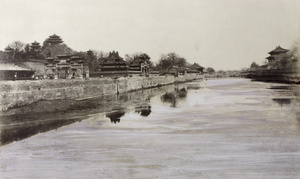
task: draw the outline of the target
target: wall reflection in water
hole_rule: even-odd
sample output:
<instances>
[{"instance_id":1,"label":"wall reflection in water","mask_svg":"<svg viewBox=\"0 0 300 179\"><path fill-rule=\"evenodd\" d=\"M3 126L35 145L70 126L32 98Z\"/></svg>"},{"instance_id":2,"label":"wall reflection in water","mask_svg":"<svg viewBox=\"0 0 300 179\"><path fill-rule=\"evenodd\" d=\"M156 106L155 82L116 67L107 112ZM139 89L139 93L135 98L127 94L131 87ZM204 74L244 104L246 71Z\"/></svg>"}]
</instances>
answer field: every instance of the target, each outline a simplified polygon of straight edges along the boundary
<instances>
[{"instance_id":1,"label":"wall reflection in water","mask_svg":"<svg viewBox=\"0 0 300 179\"><path fill-rule=\"evenodd\" d=\"M0 146L3 145L16 141L21 140L36 134L39 133L44 132L58 128L78 121L81 121L81 118L73 118L65 119L67 118L54 119L56 118L41 120L30 120L26 121L27 117L28 116L24 116L23 118L25 122L13 122L10 124L5 125L1 125L0 140ZM7 121L11 120L13 121L16 116L2 116L1 119Z\"/></svg>"},{"instance_id":2,"label":"wall reflection in water","mask_svg":"<svg viewBox=\"0 0 300 179\"><path fill-rule=\"evenodd\" d=\"M175 95L174 99L176 102L176 98L184 98L187 93L187 89L186 84L179 84L177 85L171 85L132 92L119 94L120 95L113 95L74 101L62 111L58 112L45 112L41 111L37 113L33 114L12 115L8 116L1 116L0 125L0 145L3 145L29 137L38 133L49 131L88 118L88 115L106 112L106 117L108 117L112 123L119 123L128 109L128 107L135 106L134 111L144 117L148 116L152 113L150 102L152 97L167 93L171 93ZM53 102L53 106L57 105L56 102L60 103L59 101ZM48 101L46 105L50 105ZM43 104L43 101L39 102ZM20 107L21 111L22 107Z\"/></svg>"}]
</instances>

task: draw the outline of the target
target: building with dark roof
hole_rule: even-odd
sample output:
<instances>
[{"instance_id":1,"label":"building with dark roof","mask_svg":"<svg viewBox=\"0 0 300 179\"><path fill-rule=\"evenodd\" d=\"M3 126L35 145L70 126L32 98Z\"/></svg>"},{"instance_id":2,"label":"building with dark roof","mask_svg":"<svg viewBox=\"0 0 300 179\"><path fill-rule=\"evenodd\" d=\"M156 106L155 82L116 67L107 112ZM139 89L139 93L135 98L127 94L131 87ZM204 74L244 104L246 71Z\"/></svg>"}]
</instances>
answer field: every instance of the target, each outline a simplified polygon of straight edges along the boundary
<instances>
[{"instance_id":1,"label":"building with dark roof","mask_svg":"<svg viewBox=\"0 0 300 179\"><path fill-rule=\"evenodd\" d=\"M198 63L194 63L194 64L190 66L190 69L195 70L199 73L203 73L204 67L200 66Z\"/></svg>"},{"instance_id":2,"label":"building with dark roof","mask_svg":"<svg viewBox=\"0 0 300 179\"><path fill-rule=\"evenodd\" d=\"M48 36L50 37L46 39L44 43L44 44L48 44L55 45L63 43L63 42L60 36L59 36L55 34L54 34L50 36Z\"/></svg>"},{"instance_id":3,"label":"building with dark roof","mask_svg":"<svg viewBox=\"0 0 300 179\"><path fill-rule=\"evenodd\" d=\"M120 57L118 52L116 52L114 51L109 53L108 57L100 59L99 66L99 75L106 76L127 76L128 74L128 70L126 62L124 61L122 57Z\"/></svg>"},{"instance_id":4,"label":"building with dark roof","mask_svg":"<svg viewBox=\"0 0 300 179\"><path fill-rule=\"evenodd\" d=\"M100 65L100 70L103 71L111 72L114 71L127 71L127 68L126 63L119 55L117 51L112 51L114 52L110 52L108 57L103 59L99 65Z\"/></svg>"},{"instance_id":5,"label":"building with dark roof","mask_svg":"<svg viewBox=\"0 0 300 179\"><path fill-rule=\"evenodd\" d=\"M278 45L275 49L267 53L271 55L265 58L268 60L268 63L271 63L280 59L286 54L289 50L283 48L279 46Z\"/></svg>"},{"instance_id":6,"label":"building with dark roof","mask_svg":"<svg viewBox=\"0 0 300 179\"><path fill-rule=\"evenodd\" d=\"M129 64L128 71L129 69L129 74L134 75L144 76L149 77L150 73L150 69L149 64L146 59L144 59L139 57L135 57Z\"/></svg>"},{"instance_id":7,"label":"building with dark roof","mask_svg":"<svg viewBox=\"0 0 300 179\"><path fill-rule=\"evenodd\" d=\"M41 47L39 42L33 41L35 42L32 42L30 46L31 50L35 52L39 51Z\"/></svg>"}]
</instances>

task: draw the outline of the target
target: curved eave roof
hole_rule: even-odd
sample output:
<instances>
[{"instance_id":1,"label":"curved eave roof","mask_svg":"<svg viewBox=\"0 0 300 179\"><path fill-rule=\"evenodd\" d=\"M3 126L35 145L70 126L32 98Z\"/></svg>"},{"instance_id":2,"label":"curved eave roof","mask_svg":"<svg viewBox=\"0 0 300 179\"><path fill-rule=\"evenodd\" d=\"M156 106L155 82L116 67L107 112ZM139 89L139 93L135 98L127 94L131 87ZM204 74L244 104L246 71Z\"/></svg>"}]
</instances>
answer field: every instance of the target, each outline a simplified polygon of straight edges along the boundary
<instances>
[{"instance_id":1,"label":"curved eave roof","mask_svg":"<svg viewBox=\"0 0 300 179\"><path fill-rule=\"evenodd\" d=\"M270 56L266 57L266 59L274 59L274 57L273 56Z\"/></svg>"},{"instance_id":2,"label":"curved eave roof","mask_svg":"<svg viewBox=\"0 0 300 179\"><path fill-rule=\"evenodd\" d=\"M39 45L40 43L35 41L30 44L34 45Z\"/></svg>"},{"instance_id":3,"label":"curved eave roof","mask_svg":"<svg viewBox=\"0 0 300 179\"><path fill-rule=\"evenodd\" d=\"M270 51L269 54L278 53L285 53L289 51L289 50L283 48L279 46L277 46L274 50Z\"/></svg>"},{"instance_id":4,"label":"curved eave roof","mask_svg":"<svg viewBox=\"0 0 300 179\"><path fill-rule=\"evenodd\" d=\"M25 68L13 65L14 64L1 64L0 67L0 71L35 71L33 70L32 70Z\"/></svg>"}]
</instances>

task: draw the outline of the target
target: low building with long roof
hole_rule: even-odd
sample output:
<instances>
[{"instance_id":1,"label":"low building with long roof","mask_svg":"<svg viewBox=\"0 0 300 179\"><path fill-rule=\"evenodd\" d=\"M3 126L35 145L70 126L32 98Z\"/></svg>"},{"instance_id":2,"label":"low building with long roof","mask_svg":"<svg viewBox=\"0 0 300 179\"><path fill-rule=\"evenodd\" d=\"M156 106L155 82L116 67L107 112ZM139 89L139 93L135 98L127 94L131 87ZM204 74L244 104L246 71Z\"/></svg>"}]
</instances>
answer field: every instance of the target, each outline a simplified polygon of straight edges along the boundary
<instances>
[{"instance_id":1,"label":"low building with long roof","mask_svg":"<svg viewBox=\"0 0 300 179\"><path fill-rule=\"evenodd\" d=\"M10 63L1 63L0 66L0 80L29 80L34 78L35 71L33 70L21 67L15 65Z\"/></svg>"}]
</instances>

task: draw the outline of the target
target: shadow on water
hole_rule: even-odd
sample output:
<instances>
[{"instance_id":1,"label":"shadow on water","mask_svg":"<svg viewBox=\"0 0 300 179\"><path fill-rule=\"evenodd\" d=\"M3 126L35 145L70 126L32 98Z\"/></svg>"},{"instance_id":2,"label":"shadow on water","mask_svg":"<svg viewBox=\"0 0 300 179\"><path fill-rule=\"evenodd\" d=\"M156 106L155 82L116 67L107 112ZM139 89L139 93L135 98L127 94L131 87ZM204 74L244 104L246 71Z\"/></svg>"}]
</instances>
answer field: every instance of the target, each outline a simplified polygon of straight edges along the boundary
<instances>
[{"instance_id":1,"label":"shadow on water","mask_svg":"<svg viewBox=\"0 0 300 179\"><path fill-rule=\"evenodd\" d=\"M185 98L187 94L187 89L186 84L181 84L171 85L132 92L124 93L117 95L106 96L80 100L67 101L69 100L40 101L36 104L21 107L17 110L22 111L17 115L6 115L0 116L0 146L5 145L14 141L18 141L39 133L48 131L86 119L88 119L88 115L106 112L106 116L110 119L112 123L119 123L122 117L126 112L127 108L131 106L136 106L134 111L144 117L148 116L152 113L150 102L152 97L167 93L171 93L175 95L175 98ZM24 111L29 111L26 113L22 112ZM52 111L48 109L54 109Z\"/></svg>"}]
</instances>

